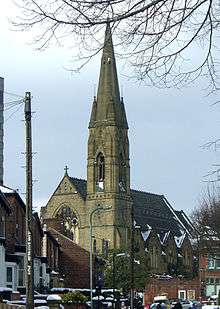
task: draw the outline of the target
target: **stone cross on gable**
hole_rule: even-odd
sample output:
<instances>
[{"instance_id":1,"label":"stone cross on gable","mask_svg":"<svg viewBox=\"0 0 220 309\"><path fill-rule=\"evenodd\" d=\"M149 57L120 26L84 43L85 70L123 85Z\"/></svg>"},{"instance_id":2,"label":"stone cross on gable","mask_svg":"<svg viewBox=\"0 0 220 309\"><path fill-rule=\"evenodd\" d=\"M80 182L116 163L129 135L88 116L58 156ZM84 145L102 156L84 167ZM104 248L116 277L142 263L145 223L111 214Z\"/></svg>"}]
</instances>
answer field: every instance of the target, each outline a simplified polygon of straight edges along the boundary
<instances>
[{"instance_id":1,"label":"stone cross on gable","mask_svg":"<svg viewBox=\"0 0 220 309\"><path fill-rule=\"evenodd\" d=\"M68 175L68 171L69 167L68 169L67 164L64 169L65 173L65 175Z\"/></svg>"}]
</instances>

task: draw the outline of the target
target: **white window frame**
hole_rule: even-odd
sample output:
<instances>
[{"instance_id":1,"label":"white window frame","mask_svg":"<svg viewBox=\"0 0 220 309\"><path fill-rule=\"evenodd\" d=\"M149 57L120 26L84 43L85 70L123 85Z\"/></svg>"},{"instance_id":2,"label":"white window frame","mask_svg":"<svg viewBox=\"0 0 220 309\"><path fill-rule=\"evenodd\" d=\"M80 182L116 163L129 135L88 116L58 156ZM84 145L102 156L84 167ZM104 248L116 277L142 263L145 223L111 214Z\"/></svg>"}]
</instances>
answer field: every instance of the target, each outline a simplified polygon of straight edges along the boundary
<instances>
[{"instance_id":1,"label":"white window frame","mask_svg":"<svg viewBox=\"0 0 220 309\"><path fill-rule=\"evenodd\" d=\"M24 261L24 267L23 269L19 268L19 263L17 266L17 287L20 288L25 288L25 276L26 264L25 266L26 262L25 255L24 253L20 253L16 252L16 255L21 256L23 257ZM19 285L19 271L23 271L23 284L24 284L23 286Z\"/></svg>"},{"instance_id":2,"label":"white window frame","mask_svg":"<svg viewBox=\"0 0 220 309\"><path fill-rule=\"evenodd\" d=\"M210 269L215 269L215 262L214 258L210 257L209 256L208 261L207 268Z\"/></svg>"},{"instance_id":3,"label":"white window frame","mask_svg":"<svg viewBox=\"0 0 220 309\"><path fill-rule=\"evenodd\" d=\"M188 299L186 298L187 294L187 291L185 290L178 290L178 298L184 300ZM181 295L182 292L184 294L184 298L180 297Z\"/></svg>"},{"instance_id":4,"label":"white window frame","mask_svg":"<svg viewBox=\"0 0 220 309\"><path fill-rule=\"evenodd\" d=\"M12 262L6 262L5 267L5 280L6 286L10 284L11 284L11 282L7 282L7 267L13 268L12 269L12 288L15 292L17 289L17 264Z\"/></svg>"}]
</instances>

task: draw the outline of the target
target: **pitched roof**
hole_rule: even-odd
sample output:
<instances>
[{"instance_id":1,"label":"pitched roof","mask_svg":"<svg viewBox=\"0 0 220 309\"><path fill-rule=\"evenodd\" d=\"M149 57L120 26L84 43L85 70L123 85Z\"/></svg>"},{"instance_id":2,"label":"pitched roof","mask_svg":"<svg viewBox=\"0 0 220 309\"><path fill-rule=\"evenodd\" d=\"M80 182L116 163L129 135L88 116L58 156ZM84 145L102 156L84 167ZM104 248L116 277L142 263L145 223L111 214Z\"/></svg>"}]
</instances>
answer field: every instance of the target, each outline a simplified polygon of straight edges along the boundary
<instances>
[{"instance_id":1,"label":"pitched roof","mask_svg":"<svg viewBox=\"0 0 220 309\"><path fill-rule=\"evenodd\" d=\"M84 200L86 199L87 189L87 182L86 180L72 177L69 177L73 184L76 188L77 191Z\"/></svg>"},{"instance_id":2,"label":"pitched roof","mask_svg":"<svg viewBox=\"0 0 220 309\"><path fill-rule=\"evenodd\" d=\"M4 194L3 194L1 190L0 191L0 198L1 204L5 209L5 211L9 214L11 211L10 205Z\"/></svg>"},{"instance_id":3,"label":"pitched roof","mask_svg":"<svg viewBox=\"0 0 220 309\"><path fill-rule=\"evenodd\" d=\"M163 195L154 194L152 193L134 190L131 190L131 193L134 205L134 217L136 224L141 226L141 231L148 231L150 226L156 233L161 234L161 237L170 231L171 235L180 236L187 231L187 226L185 229L184 222L180 221L176 213ZM87 180L69 177L76 188L81 197L85 200L87 192Z\"/></svg>"},{"instance_id":4,"label":"pitched roof","mask_svg":"<svg viewBox=\"0 0 220 309\"><path fill-rule=\"evenodd\" d=\"M184 230L183 226L175 214L172 208L169 204L164 196L135 190L131 190L134 206L134 218L137 224L140 225L142 230L148 230L149 226L158 233L165 233L170 231L172 235L181 236Z\"/></svg>"},{"instance_id":5,"label":"pitched roof","mask_svg":"<svg viewBox=\"0 0 220 309\"><path fill-rule=\"evenodd\" d=\"M21 197L20 196L17 191L4 185L0 185L0 196L3 201L4 201L6 209L9 213L11 211L10 204L10 197L12 196L16 197L23 208L25 209L25 204Z\"/></svg>"},{"instance_id":6,"label":"pitched roof","mask_svg":"<svg viewBox=\"0 0 220 309\"><path fill-rule=\"evenodd\" d=\"M193 225L191 221L188 217L183 210L179 211L175 210L175 214L177 215L179 219L183 224L187 230L188 234L193 235L198 233L198 232L194 226Z\"/></svg>"}]
</instances>

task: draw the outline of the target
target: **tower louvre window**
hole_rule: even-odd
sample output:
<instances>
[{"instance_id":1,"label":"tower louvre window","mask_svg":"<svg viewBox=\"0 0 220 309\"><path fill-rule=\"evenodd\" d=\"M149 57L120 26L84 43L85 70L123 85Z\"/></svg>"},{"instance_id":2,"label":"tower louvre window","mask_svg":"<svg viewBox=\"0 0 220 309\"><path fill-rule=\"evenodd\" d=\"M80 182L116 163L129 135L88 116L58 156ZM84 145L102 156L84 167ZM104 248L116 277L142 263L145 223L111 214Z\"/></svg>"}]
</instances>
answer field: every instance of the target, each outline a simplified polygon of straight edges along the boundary
<instances>
[{"instance_id":1,"label":"tower louvre window","mask_svg":"<svg viewBox=\"0 0 220 309\"><path fill-rule=\"evenodd\" d=\"M119 161L119 187L120 191L126 191L126 172L124 158L123 160L123 156L124 155L120 154Z\"/></svg>"},{"instance_id":2,"label":"tower louvre window","mask_svg":"<svg viewBox=\"0 0 220 309\"><path fill-rule=\"evenodd\" d=\"M97 158L98 168L98 182L103 182L105 177L105 161L104 157L102 153L100 153Z\"/></svg>"}]
</instances>

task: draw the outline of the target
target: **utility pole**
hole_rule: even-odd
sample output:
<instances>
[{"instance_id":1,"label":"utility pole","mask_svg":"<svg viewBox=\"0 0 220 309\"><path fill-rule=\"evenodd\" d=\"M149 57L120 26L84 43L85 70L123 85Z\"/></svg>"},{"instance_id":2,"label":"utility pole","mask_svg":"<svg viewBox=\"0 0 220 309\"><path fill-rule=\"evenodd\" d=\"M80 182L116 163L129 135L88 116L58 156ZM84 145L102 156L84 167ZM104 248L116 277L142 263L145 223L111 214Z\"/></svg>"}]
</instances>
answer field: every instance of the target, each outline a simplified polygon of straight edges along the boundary
<instances>
[{"instance_id":1,"label":"utility pole","mask_svg":"<svg viewBox=\"0 0 220 309\"><path fill-rule=\"evenodd\" d=\"M98 208L93 209L90 213L89 219L90 227L90 299L91 303L90 308L93 309L93 216L96 212L103 211L107 211L111 209L112 207L110 206L104 207L98 204L97 207Z\"/></svg>"},{"instance_id":2,"label":"utility pole","mask_svg":"<svg viewBox=\"0 0 220 309\"><path fill-rule=\"evenodd\" d=\"M116 256L115 251L113 251L113 298L114 296L113 309L117 308L116 307L115 298L115 254Z\"/></svg>"},{"instance_id":3,"label":"utility pole","mask_svg":"<svg viewBox=\"0 0 220 309\"><path fill-rule=\"evenodd\" d=\"M131 270L131 274L130 291L130 309L134 309L134 213L133 204L132 202L131 211L131 245L130 260Z\"/></svg>"},{"instance_id":4,"label":"utility pole","mask_svg":"<svg viewBox=\"0 0 220 309\"><path fill-rule=\"evenodd\" d=\"M25 96L25 105L24 110L25 116L26 138L26 271L25 275L26 291L26 309L34 309L34 299L33 276L33 238L32 215L32 137L31 120L32 116L31 111L31 93L26 91Z\"/></svg>"}]
</instances>

